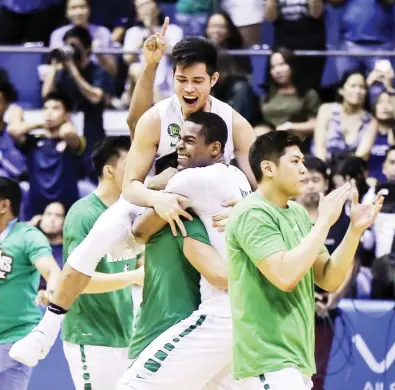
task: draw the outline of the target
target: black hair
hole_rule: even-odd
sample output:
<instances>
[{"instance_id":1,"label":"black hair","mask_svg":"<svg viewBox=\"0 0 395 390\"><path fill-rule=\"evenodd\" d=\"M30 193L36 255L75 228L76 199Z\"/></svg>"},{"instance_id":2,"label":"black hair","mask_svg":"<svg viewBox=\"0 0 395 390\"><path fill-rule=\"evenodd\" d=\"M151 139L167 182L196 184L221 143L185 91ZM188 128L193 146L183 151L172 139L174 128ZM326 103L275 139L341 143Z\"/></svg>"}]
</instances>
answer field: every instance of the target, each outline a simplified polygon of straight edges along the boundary
<instances>
[{"instance_id":1,"label":"black hair","mask_svg":"<svg viewBox=\"0 0 395 390\"><path fill-rule=\"evenodd\" d=\"M72 112L73 108L73 103L71 99L67 95L60 92L54 91L45 96L43 103L44 104L48 101L52 100L61 102L68 113Z\"/></svg>"},{"instance_id":2,"label":"black hair","mask_svg":"<svg viewBox=\"0 0 395 390\"><path fill-rule=\"evenodd\" d=\"M5 200L3 199L8 199L10 202L12 214L16 217L19 216L22 197L22 192L20 188L18 183L8 178L4 177L0 177L0 199Z\"/></svg>"},{"instance_id":3,"label":"black hair","mask_svg":"<svg viewBox=\"0 0 395 390\"><path fill-rule=\"evenodd\" d=\"M12 83L8 81L4 80L0 81L0 92L4 97L7 102L8 103L12 103L18 100L18 94Z\"/></svg>"},{"instance_id":4,"label":"black hair","mask_svg":"<svg viewBox=\"0 0 395 390\"><path fill-rule=\"evenodd\" d=\"M221 151L224 152L225 147L228 137L228 131L227 126L224 120L218 115L214 113L208 112L200 111L190 114L186 120L202 126L201 131L205 139L207 145L211 143L216 141L220 142L221 146Z\"/></svg>"},{"instance_id":5,"label":"black hair","mask_svg":"<svg viewBox=\"0 0 395 390\"><path fill-rule=\"evenodd\" d=\"M301 138L295 134L289 131L272 131L257 137L257 138L251 147L249 153L249 163L253 173L258 183L262 182L263 176L261 165L262 161L269 160L277 164L281 156L284 154L287 147L296 146L300 147L302 142Z\"/></svg>"},{"instance_id":6,"label":"black hair","mask_svg":"<svg viewBox=\"0 0 395 390\"><path fill-rule=\"evenodd\" d=\"M207 39L202 37L187 37L176 44L172 51L173 71L175 72L176 67L179 65L186 67L199 63L204 63L207 69L207 73L211 76L217 71L218 63L218 54L217 49L214 44Z\"/></svg>"},{"instance_id":7,"label":"black hair","mask_svg":"<svg viewBox=\"0 0 395 390\"><path fill-rule=\"evenodd\" d=\"M120 156L120 151L127 151L130 149L131 143L130 137L126 136L108 136L102 141L94 147L92 154L92 160L96 171L99 177L102 177L103 173L103 169L105 165L109 164L113 159L117 160Z\"/></svg>"},{"instance_id":8,"label":"black hair","mask_svg":"<svg viewBox=\"0 0 395 390\"><path fill-rule=\"evenodd\" d=\"M295 54L290 50L284 47L280 47L278 48L273 48L272 53L269 58L267 67L266 72L266 78L267 82L261 86L266 92L265 102L266 101L270 100L276 93L279 87L272 77L271 72L271 58L276 54L280 54L283 58L285 63L290 66L291 72L291 84L295 87L297 95L303 98L308 91L306 76L303 72L305 72L305 69L301 69L301 67L297 66Z\"/></svg>"},{"instance_id":9,"label":"black hair","mask_svg":"<svg viewBox=\"0 0 395 390\"><path fill-rule=\"evenodd\" d=\"M68 39L73 38L77 38L85 49L90 50L92 46L92 37L90 33L87 28L80 26L76 26L67 31L63 38L63 42L66 42Z\"/></svg>"},{"instance_id":10,"label":"black hair","mask_svg":"<svg viewBox=\"0 0 395 390\"><path fill-rule=\"evenodd\" d=\"M306 156L304 162L305 166L308 171L314 171L320 173L324 178L326 181L329 177L329 168L327 164L319 158L314 156Z\"/></svg>"},{"instance_id":11,"label":"black hair","mask_svg":"<svg viewBox=\"0 0 395 390\"><path fill-rule=\"evenodd\" d=\"M386 161L390 153L390 152L395 151L395 145L393 145L389 147L386 152L385 155L384 161Z\"/></svg>"}]
</instances>

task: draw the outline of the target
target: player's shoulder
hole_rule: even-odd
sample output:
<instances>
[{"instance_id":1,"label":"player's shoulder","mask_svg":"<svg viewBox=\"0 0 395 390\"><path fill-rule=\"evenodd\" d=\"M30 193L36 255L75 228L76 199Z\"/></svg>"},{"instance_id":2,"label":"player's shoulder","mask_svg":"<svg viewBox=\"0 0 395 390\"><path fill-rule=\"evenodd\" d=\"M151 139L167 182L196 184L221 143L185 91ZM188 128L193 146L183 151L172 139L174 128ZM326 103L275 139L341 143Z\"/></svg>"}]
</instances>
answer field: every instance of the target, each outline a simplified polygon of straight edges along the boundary
<instances>
[{"instance_id":1,"label":"player's shoulder","mask_svg":"<svg viewBox=\"0 0 395 390\"><path fill-rule=\"evenodd\" d=\"M31 225L26 222L19 222L17 225L17 231L14 233L18 235L18 242L19 239L27 245L38 245L42 243L49 244L46 237L42 231L36 227Z\"/></svg>"},{"instance_id":2,"label":"player's shoulder","mask_svg":"<svg viewBox=\"0 0 395 390\"><path fill-rule=\"evenodd\" d=\"M178 99L176 95L173 95L156 103L151 109L155 109L158 115L161 116L168 115L171 110L174 110L178 108L179 104Z\"/></svg>"},{"instance_id":3,"label":"player's shoulder","mask_svg":"<svg viewBox=\"0 0 395 390\"><path fill-rule=\"evenodd\" d=\"M307 210L299 203L295 201L291 200L289 201L288 202L288 207L295 212L301 216L309 218L309 216Z\"/></svg>"},{"instance_id":4,"label":"player's shoulder","mask_svg":"<svg viewBox=\"0 0 395 390\"><path fill-rule=\"evenodd\" d=\"M18 234L24 235L27 233L31 233L39 235L44 235L41 230L40 230L36 227L26 222L18 222L17 224L18 230Z\"/></svg>"},{"instance_id":5,"label":"player's shoulder","mask_svg":"<svg viewBox=\"0 0 395 390\"><path fill-rule=\"evenodd\" d=\"M86 222L89 223L97 219L100 215L105 210L105 206L95 194L91 193L75 202L71 207L66 215L65 224L75 223L76 219L79 225Z\"/></svg>"}]
</instances>

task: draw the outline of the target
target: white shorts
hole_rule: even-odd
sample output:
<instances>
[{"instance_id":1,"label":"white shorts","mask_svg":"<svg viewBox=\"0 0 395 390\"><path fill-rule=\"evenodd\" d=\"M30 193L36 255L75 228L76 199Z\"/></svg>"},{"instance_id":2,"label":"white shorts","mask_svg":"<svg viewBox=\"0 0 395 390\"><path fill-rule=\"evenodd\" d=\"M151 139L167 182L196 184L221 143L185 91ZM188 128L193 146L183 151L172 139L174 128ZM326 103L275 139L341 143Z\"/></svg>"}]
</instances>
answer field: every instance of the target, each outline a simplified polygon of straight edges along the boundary
<instances>
[{"instance_id":1,"label":"white shorts","mask_svg":"<svg viewBox=\"0 0 395 390\"><path fill-rule=\"evenodd\" d=\"M116 384L128 366L128 348L117 348L87 345L81 345L65 342L63 342L63 348L70 370L74 385L76 390L83 390L89 388L96 390L110 390L115 389Z\"/></svg>"},{"instance_id":2,"label":"white shorts","mask_svg":"<svg viewBox=\"0 0 395 390\"><path fill-rule=\"evenodd\" d=\"M298 369L294 368L286 368L281 370L269 373L264 374L259 377L259 390L309 390L313 389L313 383L310 377L303 375ZM247 388L256 388L256 378L249 378L244 380L241 380Z\"/></svg>"},{"instance_id":3,"label":"white shorts","mask_svg":"<svg viewBox=\"0 0 395 390\"><path fill-rule=\"evenodd\" d=\"M223 318L206 315L198 309L188 318L170 328L151 343L139 356L133 363L118 383L117 390L227 390L252 389L241 385L243 381L236 381L232 379L230 371L232 352L232 323L231 318Z\"/></svg>"}]
</instances>

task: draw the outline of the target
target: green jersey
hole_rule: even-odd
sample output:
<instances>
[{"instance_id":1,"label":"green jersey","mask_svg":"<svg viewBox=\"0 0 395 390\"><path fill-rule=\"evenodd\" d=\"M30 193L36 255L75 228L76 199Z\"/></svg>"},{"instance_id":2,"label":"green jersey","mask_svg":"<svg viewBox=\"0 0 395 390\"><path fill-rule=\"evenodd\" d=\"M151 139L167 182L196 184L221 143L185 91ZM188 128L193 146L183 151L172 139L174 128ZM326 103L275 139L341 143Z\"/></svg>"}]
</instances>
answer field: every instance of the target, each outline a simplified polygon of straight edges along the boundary
<instances>
[{"instance_id":1,"label":"green jersey","mask_svg":"<svg viewBox=\"0 0 395 390\"><path fill-rule=\"evenodd\" d=\"M111 347L127 347L131 336L133 319L133 304L130 286L123 289L106 293L96 294L82 294L75 301L66 315L63 322L62 333L63 340L71 343L89 345L95 345ZM83 241L99 217L107 208L105 204L93 193L73 204L65 219L64 228L63 257L65 262L71 252ZM116 258L109 254L102 258L96 268L96 272L105 273L116 273L136 269L136 259L131 256L129 250L120 257Z\"/></svg>"},{"instance_id":2,"label":"green jersey","mask_svg":"<svg viewBox=\"0 0 395 390\"><path fill-rule=\"evenodd\" d=\"M145 250L145 273L143 293L143 300L136 318L135 326L129 350L129 358L135 358L157 337L169 328L192 314L198 307L200 303L200 274L196 271L185 257L183 251L184 238L179 233L176 238L172 234L170 227L166 227L152 237ZM196 216L193 221L183 221L189 237L209 245L210 243L207 233L201 221Z\"/></svg>"},{"instance_id":3,"label":"green jersey","mask_svg":"<svg viewBox=\"0 0 395 390\"><path fill-rule=\"evenodd\" d=\"M314 347L314 315L315 311L314 292L314 279L313 268L307 273L292 292L281 291L264 277L257 267L262 260L277 252L295 248L311 230L311 222L306 210L296 202L289 201L286 209L279 208L265 200L259 193L255 192L240 202L231 213L226 229L227 248L229 263L229 284L233 321L233 346L234 374L236 378L251 377L295 366L304 374L311 375L315 372Z\"/></svg>"},{"instance_id":4,"label":"green jersey","mask_svg":"<svg viewBox=\"0 0 395 390\"><path fill-rule=\"evenodd\" d=\"M26 336L39 322L41 318L41 312L35 301L39 285L40 274L34 264L38 260L52 255L51 248L47 239L39 230L26 223L16 223L11 229L5 238L0 244L0 295L1 299L0 316L0 344L15 342Z\"/></svg>"}]
</instances>

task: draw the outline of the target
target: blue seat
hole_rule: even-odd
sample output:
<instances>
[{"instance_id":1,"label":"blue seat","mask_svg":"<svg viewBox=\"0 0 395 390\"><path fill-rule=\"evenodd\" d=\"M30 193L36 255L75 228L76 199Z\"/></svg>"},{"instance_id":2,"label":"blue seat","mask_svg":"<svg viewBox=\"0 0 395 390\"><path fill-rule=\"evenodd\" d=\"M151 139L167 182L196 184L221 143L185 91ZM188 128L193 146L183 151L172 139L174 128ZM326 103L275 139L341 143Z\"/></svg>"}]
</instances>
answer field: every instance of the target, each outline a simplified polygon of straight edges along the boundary
<instances>
[{"instance_id":1,"label":"blue seat","mask_svg":"<svg viewBox=\"0 0 395 390\"><path fill-rule=\"evenodd\" d=\"M37 66L41 64L43 60L43 54L39 53L0 53L0 67L5 69L8 73L11 81L19 92L19 99L18 103L22 106L27 109L37 108L41 107L41 84L39 80Z\"/></svg>"}]
</instances>

